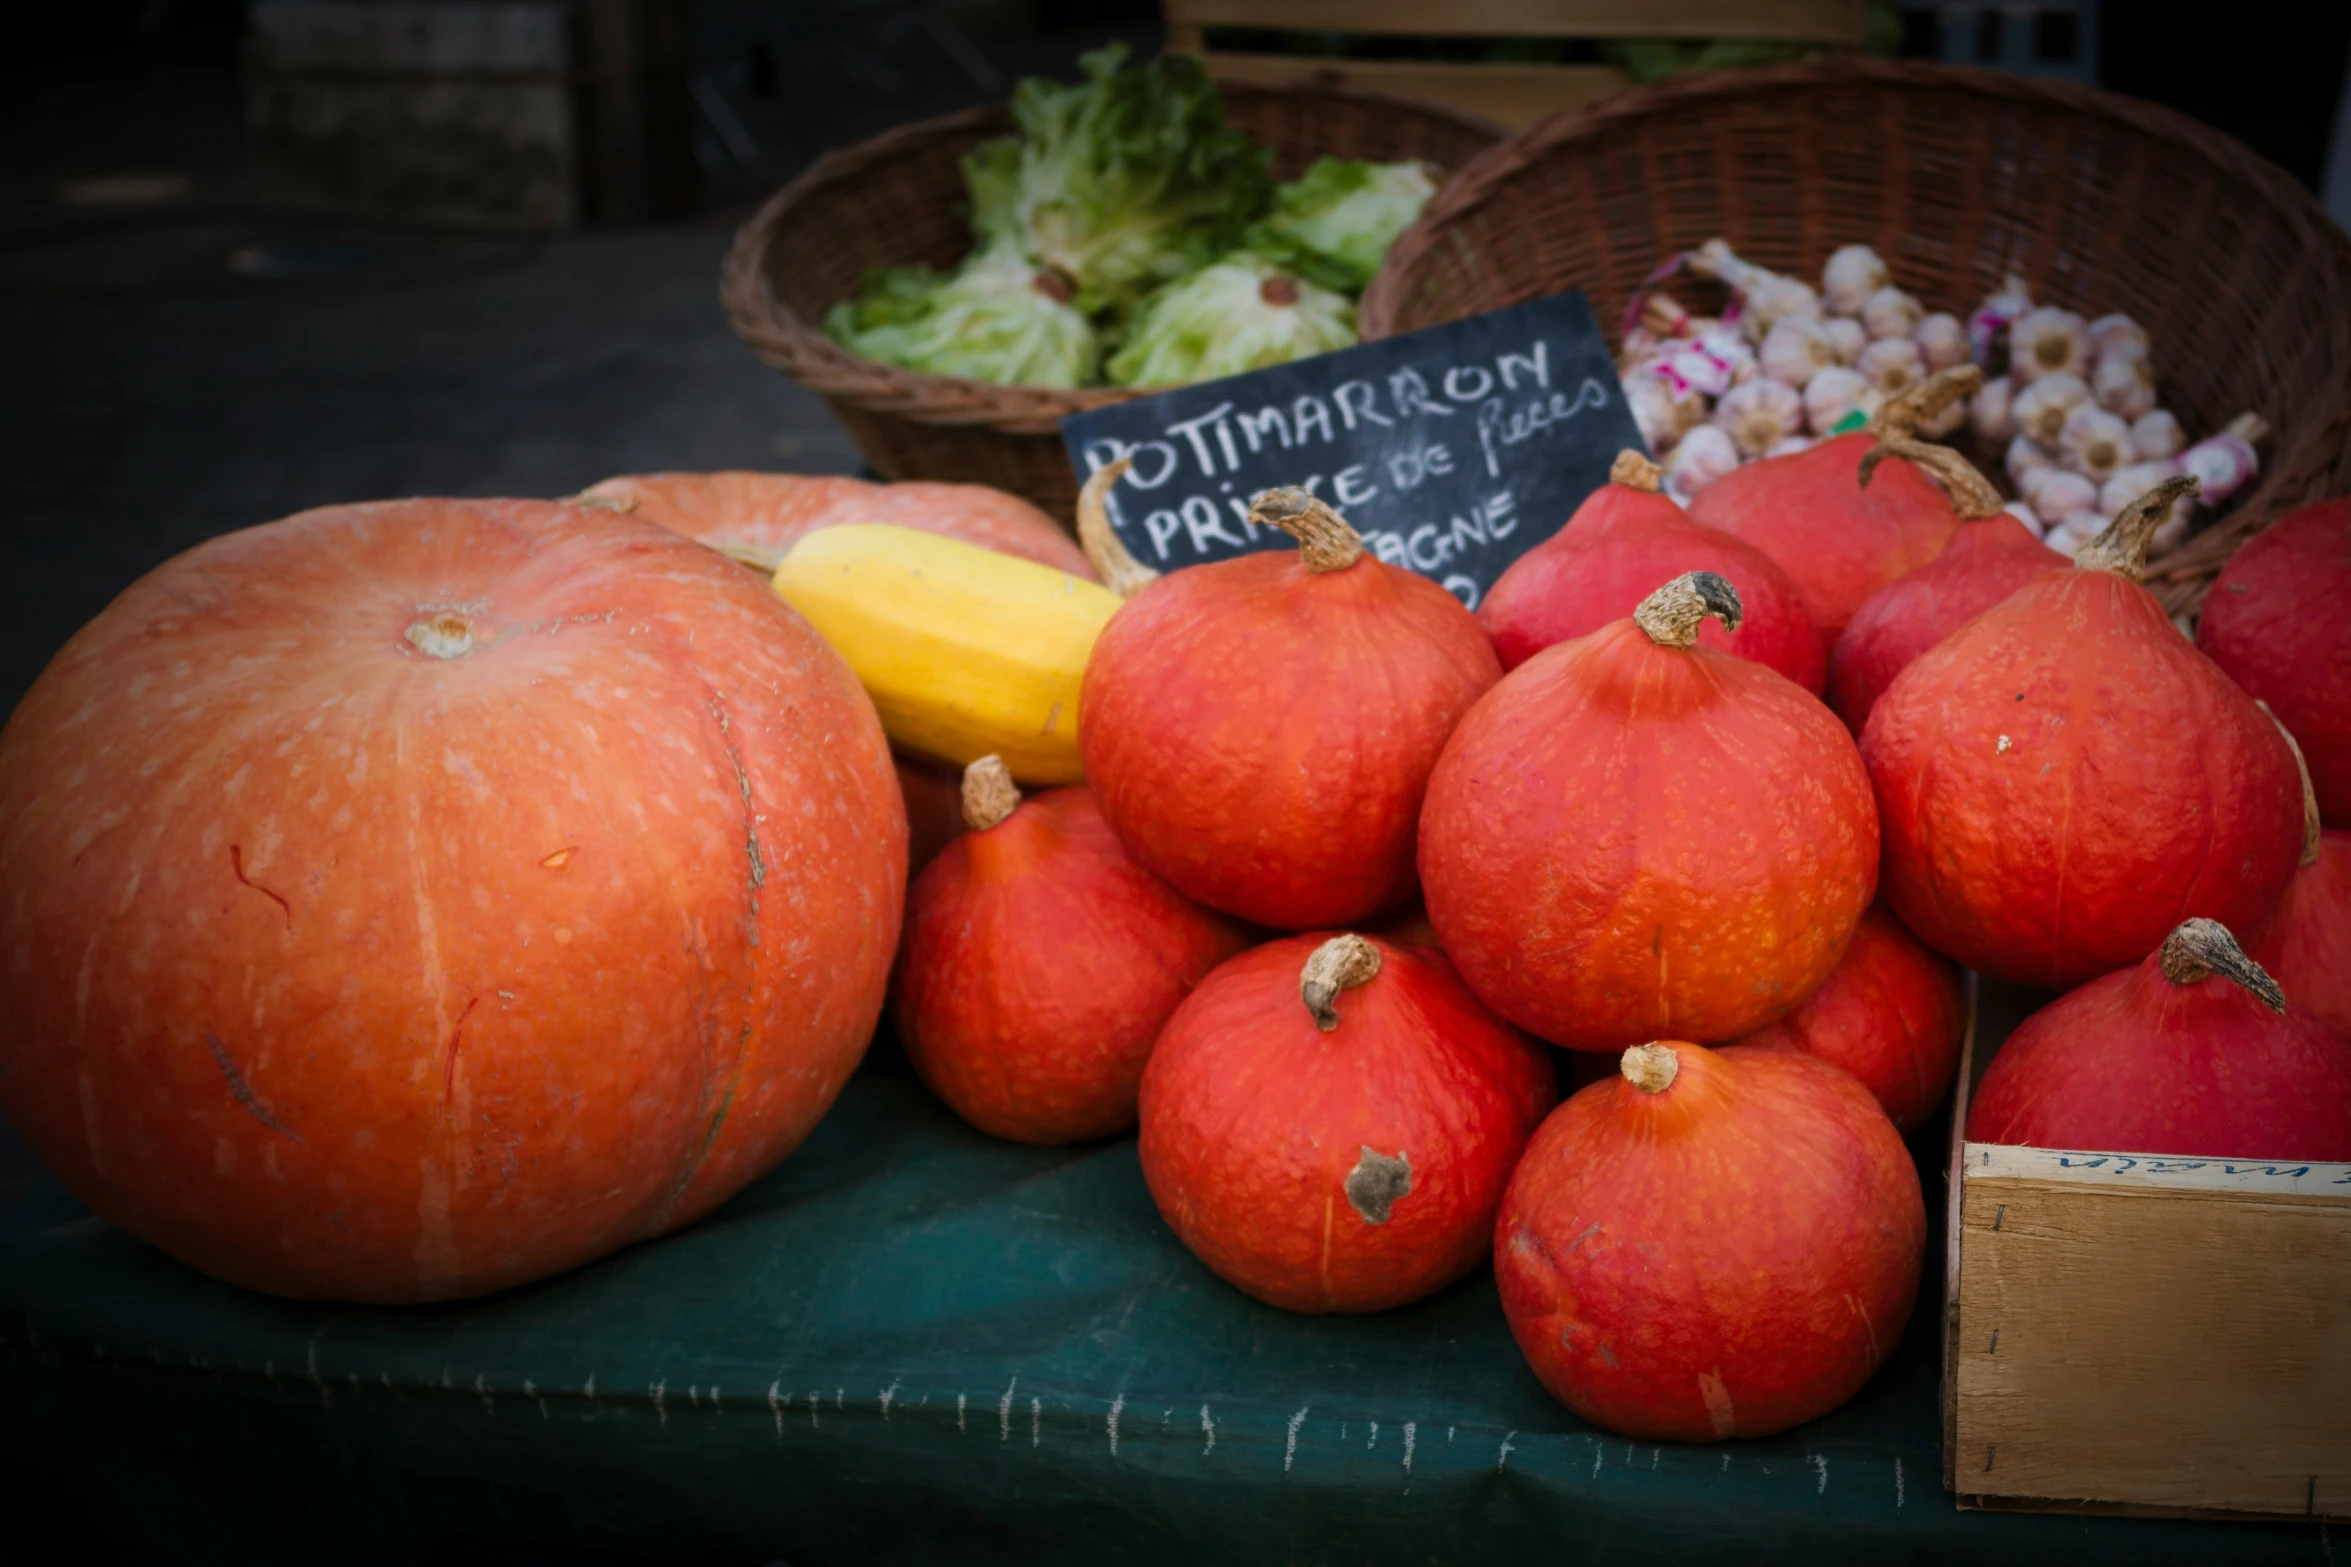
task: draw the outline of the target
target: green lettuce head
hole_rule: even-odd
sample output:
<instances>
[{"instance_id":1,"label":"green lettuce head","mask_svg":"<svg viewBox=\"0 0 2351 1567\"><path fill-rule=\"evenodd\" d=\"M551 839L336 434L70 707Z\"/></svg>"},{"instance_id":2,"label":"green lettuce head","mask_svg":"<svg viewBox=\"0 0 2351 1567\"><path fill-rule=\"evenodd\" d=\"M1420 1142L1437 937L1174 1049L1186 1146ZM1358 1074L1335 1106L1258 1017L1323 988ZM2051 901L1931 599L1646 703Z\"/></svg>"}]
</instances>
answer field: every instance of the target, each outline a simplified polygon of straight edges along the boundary
<instances>
[{"instance_id":1,"label":"green lettuce head","mask_svg":"<svg viewBox=\"0 0 2351 1567\"><path fill-rule=\"evenodd\" d=\"M853 353L913 370L1003 384L1072 388L1093 382L1101 353L1101 342L1086 315L1072 304L1067 280L1032 264L1016 250L1001 246L976 253L951 277L934 283L916 309L909 306L913 285L904 268L870 277L866 293L828 313L826 331Z\"/></svg>"},{"instance_id":2,"label":"green lettuce head","mask_svg":"<svg viewBox=\"0 0 2351 1567\"><path fill-rule=\"evenodd\" d=\"M1278 258L1305 277L1332 289L1359 293L1370 281L1392 243L1419 215L1437 187L1425 166L1412 162L1383 164L1327 158L1314 163L1301 178L1275 188L1271 214L1250 233L1250 247Z\"/></svg>"},{"instance_id":3,"label":"green lettuce head","mask_svg":"<svg viewBox=\"0 0 2351 1567\"><path fill-rule=\"evenodd\" d=\"M1106 371L1113 384L1140 387L1163 387L1221 378L1349 346L1356 341L1354 305L1346 296L1292 276L1268 258L1238 251L1151 294L1138 310Z\"/></svg>"},{"instance_id":4,"label":"green lettuce head","mask_svg":"<svg viewBox=\"0 0 2351 1567\"><path fill-rule=\"evenodd\" d=\"M1164 55L1141 67L1121 70L1127 50L1116 45L1081 58L1085 80L1076 84L1024 78L1011 99L1018 137L984 144L965 157L964 170L974 232L984 248L1013 243L1032 259L1073 279L1086 303L1128 304L1159 284L1193 270L1230 247L1269 201L1268 152L1223 121L1221 100L1196 60Z\"/></svg>"}]
</instances>

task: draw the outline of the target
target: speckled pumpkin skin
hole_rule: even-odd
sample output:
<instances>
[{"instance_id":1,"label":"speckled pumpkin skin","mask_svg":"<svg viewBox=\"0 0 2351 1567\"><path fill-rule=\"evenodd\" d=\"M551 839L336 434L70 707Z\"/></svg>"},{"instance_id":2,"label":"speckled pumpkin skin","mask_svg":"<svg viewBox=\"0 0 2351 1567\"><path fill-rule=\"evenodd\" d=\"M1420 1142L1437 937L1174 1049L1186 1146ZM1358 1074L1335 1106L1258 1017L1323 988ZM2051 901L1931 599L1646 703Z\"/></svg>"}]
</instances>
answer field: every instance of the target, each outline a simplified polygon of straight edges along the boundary
<instances>
[{"instance_id":1,"label":"speckled pumpkin skin","mask_svg":"<svg viewBox=\"0 0 2351 1567\"><path fill-rule=\"evenodd\" d=\"M2351 828L2351 497L2335 497L2291 512L2242 546L2217 575L2198 622L2198 645L2252 696L2267 702L2302 747L2326 822Z\"/></svg>"},{"instance_id":2,"label":"speckled pumpkin skin","mask_svg":"<svg viewBox=\"0 0 2351 1567\"><path fill-rule=\"evenodd\" d=\"M2231 980L2215 975L2185 986L2170 980L2153 953L2141 963L2092 981L2049 1004L2020 1024L1994 1057L1970 1104L1966 1130L1969 1141L2187 1157L2351 1161L2351 1043L2314 1016L2296 1010L2289 992L2287 1013L2275 1014Z\"/></svg>"},{"instance_id":3,"label":"speckled pumpkin skin","mask_svg":"<svg viewBox=\"0 0 2351 1567\"><path fill-rule=\"evenodd\" d=\"M2139 961L2192 915L2251 931L2272 912L2300 856L2301 783L2291 752L2269 717L2178 632L2146 589L2110 571L2077 567L2033 581L1909 664L1876 704L1860 741L1883 817L1888 904L1913 933L1958 962L2004 978L2060 990Z\"/></svg>"},{"instance_id":4,"label":"speckled pumpkin skin","mask_svg":"<svg viewBox=\"0 0 2351 1567\"><path fill-rule=\"evenodd\" d=\"M400 1303L478 1294L542 1277L694 1220L799 1144L860 1058L878 1014L899 922L907 832L882 730L845 665L753 575L650 524L593 509L537 502L421 500L328 508L207 542L134 584L57 655L0 734L0 1108L38 1155L102 1216L192 1265L235 1283L283 1295ZM406 638L421 609L470 613L472 651L433 658Z\"/></svg>"},{"instance_id":5,"label":"speckled pumpkin skin","mask_svg":"<svg viewBox=\"0 0 2351 1567\"><path fill-rule=\"evenodd\" d=\"M1823 689L1825 661L1822 641L1794 585L1764 553L1738 539L1692 523L1679 505L1661 494L1612 481L1591 494L1559 533L1511 563L1478 607L1505 670L1513 669L1547 646L1585 635L1629 614L1658 587L1687 571L1710 570L1729 579L1741 598L1745 616L1735 634L1711 619L1700 628L1699 643L1765 664L1816 695Z\"/></svg>"},{"instance_id":6,"label":"speckled pumpkin skin","mask_svg":"<svg viewBox=\"0 0 2351 1567\"><path fill-rule=\"evenodd\" d=\"M1248 943L1240 926L1193 903L1136 863L1103 823L1085 787L1036 795L992 828L959 837L913 882L906 939L891 994L900 1036L920 1077L965 1120L996 1137L1052 1145L1109 1136L1134 1126L1141 1075L1162 1024L1207 973Z\"/></svg>"},{"instance_id":7,"label":"speckled pumpkin skin","mask_svg":"<svg viewBox=\"0 0 2351 1567\"><path fill-rule=\"evenodd\" d=\"M1848 1070L1870 1090L1899 1130L1915 1128L1932 1115L1952 1086L1964 1028L1964 1006L1958 970L1947 960L1929 950L1877 904L1865 913L1845 954L1821 985L1783 1018L1742 1038L1739 1045L1792 1047Z\"/></svg>"},{"instance_id":8,"label":"speckled pumpkin skin","mask_svg":"<svg viewBox=\"0 0 2351 1567\"><path fill-rule=\"evenodd\" d=\"M1461 1276L1485 1258L1498 1202L1529 1134L1556 1099L1548 1054L1495 1018L1462 987L1439 955L1369 937L1383 965L1371 981L1339 993L1337 1029L1322 1033L1300 998L1300 972L1327 934L1277 940L1233 959L1212 973L1168 1021L1143 1076L1140 1154L1145 1179L1163 1217L1208 1268L1256 1299L1300 1312L1368 1312L1417 1300ZM1390 1199L1379 1223L1380 1189L1355 1176L1368 1150L1409 1166L1409 1190Z\"/></svg>"},{"instance_id":9,"label":"speckled pumpkin skin","mask_svg":"<svg viewBox=\"0 0 2351 1567\"><path fill-rule=\"evenodd\" d=\"M1147 586L1114 615L1093 650L1080 695L1081 748L1088 779L1106 821L1142 863L1195 900L1262 926L1294 930L1358 922L1412 895L1416 830L1428 774L1456 721L1501 675L1492 647L1476 619L1439 585L1366 554L1344 569L1312 574L1289 549L1186 568Z\"/></svg>"},{"instance_id":10,"label":"speckled pumpkin skin","mask_svg":"<svg viewBox=\"0 0 2351 1567\"><path fill-rule=\"evenodd\" d=\"M1917 1291L1927 1222L1915 1168L1899 1136L1869 1093L1851 1075L1799 1052L1677 1045L1678 1075L1663 1092L1650 1095L1619 1076L1584 1088L1557 1109L1532 1138L1502 1204L1494 1239L1496 1280L1513 1335L1542 1384L1578 1415L1628 1438L1706 1441L1769 1435L1829 1412L1854 1394L1899 1342Z\"/></svg>"},{"instance_id":11,"label":"speckled pumpkin skin","mask_svg":"<svg viewBox=\"0 0 2351 1567\"><path fill-rule=\"evenodd\" d=\"M1463 720L1432 777L1421 828L1421 873L1429 917L1453 963L1478 996L1512 1022L1570 1049L1615 1050L1661 1037L1735 1038L1783 1014L1830 973L1875 892L1878 854L1877 812L1851 737L1819 701L1764 666L1709 649L1657 646L1630 619L1545 651L1512 673Z\"/></svg>"},{"instance_id":12,"label":"speckled pumpkin skin","mask_svg":"<svg viewBox=\"0 0 2351 1567\"><path fill-rule=\"evenodd\" d=\"M1860 606L1830 653L1827 679L1828 701L1857 735L1879 697L1908 664L1977 615L1998 604L2036 577L2071 566L2069 561L2034 537L2017 518L2003 514L1962 524L1940 556L1884 586Z\"/></svg>"},{"instance_id":13,"label":"speckled pumpkin skin","mask_svg":"<svg viewBox=\"0 0 2351 1567\"><path fill-rule=\"evenodd\" d=\"M1825 439L1803 451L1747 463L1703 488L1689 506L1692 520L1743 540L1771 558L1795 584L1826 646L1833 646L1862 604L1880 588L1940 555L1960 521L1948 497L1918 467L1899 457L1883 461L1865 490L1858 482L1859 465L1875 443L1873 435L1857 432Z\"/></svg>"},{"instance_id":14,"label":"speckled pumpkin skin","mask_svg":"<svg viewBox=\"0 0 2351 1567\"><path fill-rule=\"evenodd\" d=\"M2351 830L2327 829L2321 836L2318 860L2298 868L2269 923L2246 943L2246 951L2272 975L2286 993L2289 1010L2315 1016L2351 1039Z\"/></svg>"}]
</instances>

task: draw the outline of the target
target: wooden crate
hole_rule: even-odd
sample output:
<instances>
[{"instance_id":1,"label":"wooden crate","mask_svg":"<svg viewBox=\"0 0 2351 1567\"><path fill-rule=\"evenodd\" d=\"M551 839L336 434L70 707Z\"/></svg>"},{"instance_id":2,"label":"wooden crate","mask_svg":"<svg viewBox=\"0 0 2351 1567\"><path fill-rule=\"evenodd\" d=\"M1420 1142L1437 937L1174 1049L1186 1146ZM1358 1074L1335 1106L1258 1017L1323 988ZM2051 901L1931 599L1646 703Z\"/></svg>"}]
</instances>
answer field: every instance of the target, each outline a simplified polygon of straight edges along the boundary
<instances>
[{"instance_id":1,"label":"wooden crate","mask_svg":"<svg viewBox=\"0 0 2351 1567\"><path fill-rule=\"evenodd\" d=\"M2351 1165L2178 1158L1974 1144L1963 1138L1969 1095L1999 1043L2040 997L1970 977L1970 1027L1956 1093L1950 1160L1943 1394L1945 1481L1963 1509L2351 1520Z\"/></svg>"},{"instance_id":2,"label":"wooden crate","mask_svg":"<svg viewBox=\"0 0 2351 1567\"><path fill-rule=\"evenodd\" d=\"M1203 34L1210 26L1298 32L1327 31L1390 37L1619 39L1623 38L1726 39L1811 44L1850 51L1863 42L1868 0L1462 0L1436 8L1413 0L1163 0L1170 50L1197 55L1217 78L1277 86L1303 80L1393 93L1447 104L1519 129L1553 112L1579 107L1632 85L1625 72L1602 64L1530 64L1344 58L1209 50Z\"/></svg>"}]
</instances>

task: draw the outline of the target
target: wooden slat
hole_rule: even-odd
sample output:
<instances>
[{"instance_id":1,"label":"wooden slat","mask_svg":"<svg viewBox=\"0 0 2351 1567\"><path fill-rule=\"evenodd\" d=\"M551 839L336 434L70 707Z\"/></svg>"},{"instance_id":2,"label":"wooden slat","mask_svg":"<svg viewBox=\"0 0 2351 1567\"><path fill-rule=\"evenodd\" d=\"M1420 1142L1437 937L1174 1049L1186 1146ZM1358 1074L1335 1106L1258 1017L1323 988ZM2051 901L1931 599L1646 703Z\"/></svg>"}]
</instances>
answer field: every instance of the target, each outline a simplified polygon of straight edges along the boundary
<instances>
[{"instance_id":1,"label":"wooden slat","mask_svg":"<svg viewBox=\"0 0 2351 1567\"><path fill-rule=\"evenodd\" d=\"M2004 1497L2351 1520L2351 1166L2083 1155L1967 1144L1963 1152L1962 1248L1952 1463L1961 1497Z\"/></svg>"},{"instance_id":2,"label":"wooden slat","mask_svg":"<svg viewBox=\"0 0 2351 1567\"><path fill-rule=\"evenodd\" d=\"M1442 6L1422 0L1163 0L1164 17L1171 25L1459 37L1480 36L1604 38L1625 37L1694 37L1805 42L1858 47L1866 29L1866 0L1457 0Z\"/></svg>"},{"instance_id":3,"label":"wooden slat","mask_svg":"<svg viewBox=\"0 0 2351 1567\"><path fill-rule=\"evenodd\" d=\"M1324 59L1291 55L1261 55L1210 51L1200 55L1213 77L1270 86L1309 81L1376 91L1441 103L1477 114L1517 130L1551 113L1589 103L1630 86L1630 77L1610 67L1457 64L1409 61Z\"/></svg>"}]
</instances>

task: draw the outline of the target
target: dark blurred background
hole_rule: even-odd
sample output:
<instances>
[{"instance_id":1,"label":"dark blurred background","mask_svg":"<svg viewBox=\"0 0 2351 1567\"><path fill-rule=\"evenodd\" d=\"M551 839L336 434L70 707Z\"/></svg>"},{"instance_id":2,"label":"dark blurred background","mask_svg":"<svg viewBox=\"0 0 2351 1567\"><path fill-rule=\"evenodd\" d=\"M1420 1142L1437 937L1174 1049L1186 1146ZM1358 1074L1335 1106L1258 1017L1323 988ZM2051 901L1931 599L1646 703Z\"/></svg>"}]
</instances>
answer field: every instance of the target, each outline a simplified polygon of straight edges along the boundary
<instances>
[{"instance_id":1,"label":"dark blurred background","mask_svg":"<svg viewBox=\"0 0 2351 1567\"><path fill-rule=\"evenodd\" d=\"M1069 74L1079 53L1117 39L1153 52L1166 35L1152 0L548 0L555 30L484 24L356 45L319 16L367 7L280 0L46 0L7 8L0 60L0 355L7 401L0 446L0 710L11 708L59 645L137 575L205 537L323 503L419 493L563 495L616 471L745 467L854 472L859 455L820 401L759 364L729 332L715 295L718 266L735 223L819 154L901 122L1000 97L1025 73ZM2172 106L2239 138L2351 218L2351 122L2338 103L2351 62L2351 8L2260 1L2191 10L2089 0L1878 2L1872 43L1882 51L2076 78ZM1239 47L1347 52L1349 39L1242 39ZM23 1176L23 1154L0 1129L0 1182ZM484 117L500 130L497 156L472 140ZM470 91L474 120L442 111ZM2180 245L2227 243L2227 237L2181 233Z\"/></svg>"}]
</instances>

